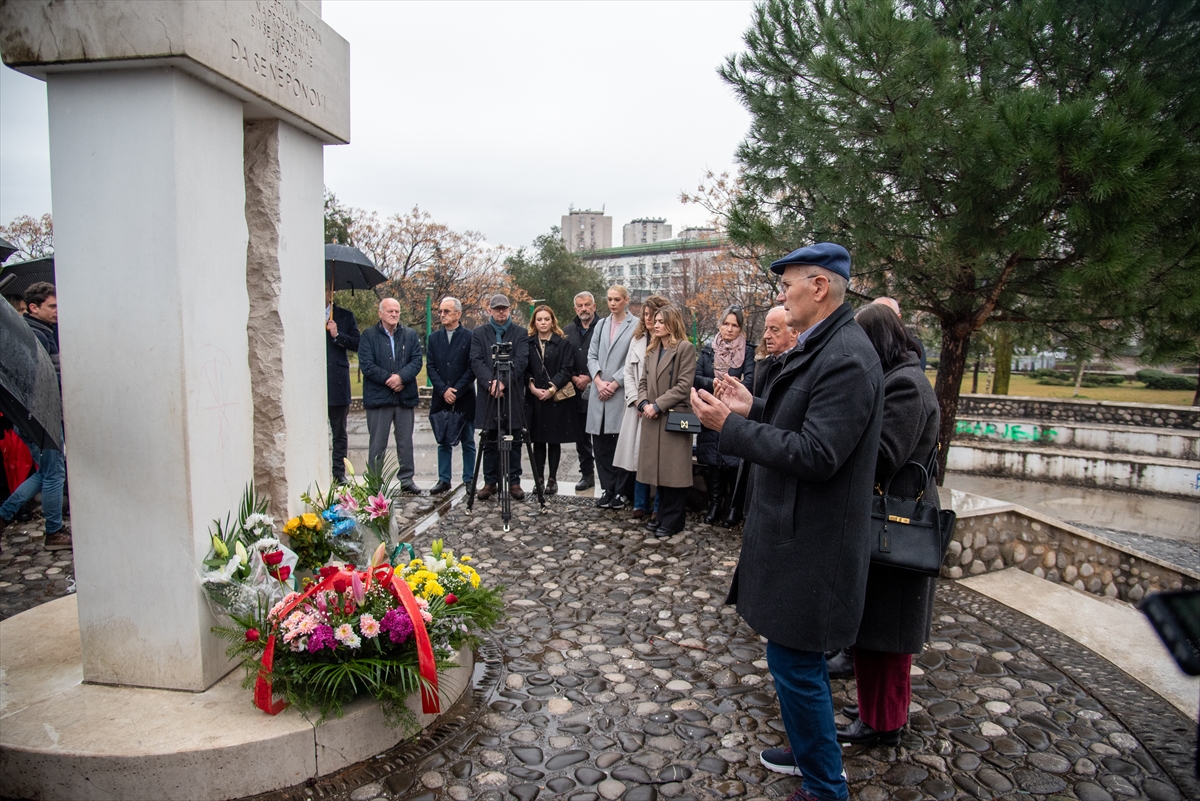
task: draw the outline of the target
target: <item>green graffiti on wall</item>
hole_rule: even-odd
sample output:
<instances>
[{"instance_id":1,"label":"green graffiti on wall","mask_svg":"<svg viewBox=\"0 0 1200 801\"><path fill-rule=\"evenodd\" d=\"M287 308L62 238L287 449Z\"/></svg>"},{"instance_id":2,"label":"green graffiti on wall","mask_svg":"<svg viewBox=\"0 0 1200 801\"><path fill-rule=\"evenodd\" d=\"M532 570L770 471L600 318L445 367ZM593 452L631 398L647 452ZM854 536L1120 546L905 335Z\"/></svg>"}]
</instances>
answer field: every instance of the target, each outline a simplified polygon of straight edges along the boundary
<instances>
[{"instance_id":1,"label":"green graffiti on wall","mask_svg":"<svg viewBox=\"0 0 1200 801\"><path fill-rule=\"evenodd\" d=\"M1009 424L1002 424L960 420L956 422L956 434L1015 442L1050 442L1056 439L1058 432L1054 429L1043 428L1035 425Z\"/></svg>"}]
</instances>

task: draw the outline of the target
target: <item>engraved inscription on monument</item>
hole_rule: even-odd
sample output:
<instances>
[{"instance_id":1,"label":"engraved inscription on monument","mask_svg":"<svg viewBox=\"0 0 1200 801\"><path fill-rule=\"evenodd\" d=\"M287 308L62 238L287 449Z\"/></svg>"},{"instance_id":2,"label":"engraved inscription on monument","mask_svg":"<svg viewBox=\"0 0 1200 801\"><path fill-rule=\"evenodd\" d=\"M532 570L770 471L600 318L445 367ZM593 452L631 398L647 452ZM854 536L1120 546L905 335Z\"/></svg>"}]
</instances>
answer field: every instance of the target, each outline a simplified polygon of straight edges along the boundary
<instances>
[{"instance_id":1,"label":"engraved inscription on monument","mask_svg":"<svg viewBox=\"0 0 1200 801\"><path fill-rule=\"evenodd\" d=\"M280 89L306 101L315 108L324 108L325 94L311 84L314 61L314 48L321 48L321 32L299 17L295 10L276 0L257 0L248 14L248 31L241 39L231 38L231 56L234 61L240 62L242 69L263 80L273 83Z\"/></svg>"}]
</instances>

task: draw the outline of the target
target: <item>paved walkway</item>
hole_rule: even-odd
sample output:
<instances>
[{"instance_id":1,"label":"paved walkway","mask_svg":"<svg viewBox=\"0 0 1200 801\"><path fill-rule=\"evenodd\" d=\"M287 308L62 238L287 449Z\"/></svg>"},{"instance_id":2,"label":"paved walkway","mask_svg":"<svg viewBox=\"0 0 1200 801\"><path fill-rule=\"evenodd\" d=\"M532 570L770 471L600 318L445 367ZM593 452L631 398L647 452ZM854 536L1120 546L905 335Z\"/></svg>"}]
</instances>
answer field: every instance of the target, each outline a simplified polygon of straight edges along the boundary
<instances>
[{"instance_id":1,"label":"paved walkway","mask_svg":"<svg viewBox=\"0 0 1200 801\"><path fill-rule=\"evenodd\" d=\"M460 503L420 535L422 541L441 535L460 551L472 553L487 581L506 584L510 616L483 651L475 704L461 703L428 735L311 786L270 794L272 801L323 799L430 801L565 799L765 799L787 797L797 781L764 771L756 754L785 740L764 658L764 643L722 602L740 545L740 534L690 521L688 531L662 542L650 536L626 514L598 510L589 501L559 496L544 516L530 499L516 505L512 531L503 533L496 502L480 503L470 517ZM1197 729L1184 714L1104 659L1057 631L957 582L940 584L932 640L915 662L910 720L899 747L847 748L844 752L853 797L870 801L962 798L1155 799L1200 798L1200 783L1191 774ZM62 594L69 587L69 552L45 553L35 524L4 531L0 559L0 613L9 614ZM833 682L835 709L854 701L853 680ZM431 504L425 499L409 502L404 513L413 521Z\"/></svg>"}]
</instances>

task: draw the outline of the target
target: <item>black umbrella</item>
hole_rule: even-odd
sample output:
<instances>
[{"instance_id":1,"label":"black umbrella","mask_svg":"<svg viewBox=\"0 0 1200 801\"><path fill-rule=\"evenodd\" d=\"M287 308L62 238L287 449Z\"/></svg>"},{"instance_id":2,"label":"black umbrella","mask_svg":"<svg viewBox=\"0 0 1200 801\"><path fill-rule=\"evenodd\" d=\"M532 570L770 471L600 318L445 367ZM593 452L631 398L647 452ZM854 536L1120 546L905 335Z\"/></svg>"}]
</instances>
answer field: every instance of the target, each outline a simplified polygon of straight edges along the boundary
<instances>
[{"instance_id":1,"label":"black umbrella","mask_svg":"<svg viewBox=\"0 0 1200 801\"><path fill-rule=\"evenodd\" d=\"M60 450L63 436L61 395L56 371L49 355L38 341L25 321L7 302L0 302L0 353L4 354L0 362L0 411L27 437L42 449Z\"/></svg>"},{"instance_id":2,"label":"black umbrella","mask_svg":"<svg viewBox=\"0 0 1200 801\"><path fill-rule=\"evenodd\" d=\"M54 256L50 255L36 259L7 265L0 269L0 293L5 296L18 295L23 295L26 289L34 283L43 282L55 283L55 263Z\"/></svg>"},{"instance_id":3,"label":"black umbrella","mask_svg":"<svg viewBox=\"0 0 1200 801\"><path fill-rule=\"evenodd\" d=\"M13 253L20 249L1 237L0 239L0 263L6 260Z\"/></svg>"},{"instance_id":4,"label":"black umbrella","mask_svg":"<svg viewBox=\"0 0 1200 801\"><path fill-rule=\"evenodd\" d=\"M352 246L336 244L325 244L325 279L327 284L333 280L333 290L358 289L369 289L386 281L386 276L379 272L369 258L358 249Z\"/></svg>"}]
</instances>

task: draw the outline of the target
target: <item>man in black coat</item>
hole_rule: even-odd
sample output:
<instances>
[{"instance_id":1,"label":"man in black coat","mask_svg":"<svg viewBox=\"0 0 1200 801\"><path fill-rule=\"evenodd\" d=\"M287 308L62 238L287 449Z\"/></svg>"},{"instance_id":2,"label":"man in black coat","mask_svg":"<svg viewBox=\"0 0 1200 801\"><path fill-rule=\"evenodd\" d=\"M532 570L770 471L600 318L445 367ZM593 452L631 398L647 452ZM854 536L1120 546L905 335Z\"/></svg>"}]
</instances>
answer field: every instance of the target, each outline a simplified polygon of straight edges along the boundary
<instances>
[{"instance_id":1,"label":"man in black coat","mask_svg":"<svg viewBox=\"0 0 1200 801\"><path fill-rule=\"evenodd\" d=\"M427 372L433 387L429 416L444 412L452 412L464 417L460 440L463 453L463 482L468 485L473 480L476 449L474 439L475 391L473 383L474 375L470 366L472 332L460 325L462 306L458 298L446 297L440 303L438 313L443 328L430 334L428 345ZM451 489L453 445L438 443L438 460L439 480L429 491L436 496Z\"/></svg>"},{"instance_id":2,"label":"man in black coat","mask_svg":"<svg viewBox=\"0 0 1200 801\"><path fill-rule=\"evenodd\" d=\"M386 298L379 303L379 323L361 334L359 346L359 362L363 377L363 404L367 419L369 438L368 464L380 468L390 433L394 428L399 468L397 474L403 493L418 494L422 491L413 483L415 464L412 438L418 395L416 380L422 364L422 351L417 331L400 324L400 305L394 298Z\"/></svg>"},{"instance_id":3,"label":"man in black coat","mask_svg":"<svg viewBox=\"0 0 1200 801\"><path fill-rule=\"evenodd\" d=\"M489 302L491 320L475 329L472 336L470 363L477 382L476 428L489 433L483 441L483 468L485 484L476 497L485 501L497 492L499 480L499 452L497 438L497 406L500 411L500 425L516 434L524 427L524 375L527 364L526 330L510 321L510 302L506 296L496 293ZM508 478L511 498L519 500L525 497L520 484L522 439L513 440ZM507 342L511 347L511 379L508 385L496 378L491 346Z\"/></svg>"},{"instance_id":4,"label":"man in black coat","mask_svg":"<svg viewBox=\"0 0 1200 801\"><path fill-rule=\"evenodd\" d=\"M850 254L838 244L820 243L798 250L771 265L783 277L781 297L789 324L801 332L797 346L785 355L781 371L758 400L740 381L716 381L716 394L692 391L692 406L704 425L720 431L719 450L751 462L750 500L741 553L728 599L752 628L768 640L767 657L791 748L766 749L759 759L769 770L803 777L802 798L848 799L824 652L853 644L863 610L869 555L870 502L882 418L883 378L877 354L844 299L850 275Z\"/></svg>"},{"instance_id":5,"label":"man in black coat","mask_svg":"<svg viewBox=\"0 0 1200 801\"><path fill-rule=\"evenodd\" d=\"M573 321L564 328L563 335L576 349L575 366L580 372L572 378L577 393L575 402L579 418L578 423L579 439L575 443L582 477L575 487L576 491L583 491L594 486L594 454L591 436L586 433L586 428L591 378L588 374L587 360L596 321L596 306L593 294L585 290L574 297L574 306L577 313Z\"/></svg>"},{"instance_id":6,"label":"man in black coat","mask_svg":"<svg viewBox=\"0 0 1200 801\"><path fill-rule=\"evenodd\" d=\"M358 351L360 333L353 315L350 311L334 305L332 285L326 287L325 297L326 301L325 326L327 333L327 379L328 417L332 435L332 473L334 480L340 483L345 480L345 460L348 448L347 419L351 396L348 351Z\"/></svg>"}]
</instances>

